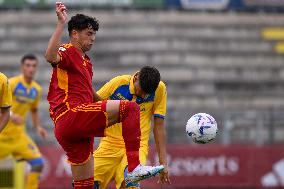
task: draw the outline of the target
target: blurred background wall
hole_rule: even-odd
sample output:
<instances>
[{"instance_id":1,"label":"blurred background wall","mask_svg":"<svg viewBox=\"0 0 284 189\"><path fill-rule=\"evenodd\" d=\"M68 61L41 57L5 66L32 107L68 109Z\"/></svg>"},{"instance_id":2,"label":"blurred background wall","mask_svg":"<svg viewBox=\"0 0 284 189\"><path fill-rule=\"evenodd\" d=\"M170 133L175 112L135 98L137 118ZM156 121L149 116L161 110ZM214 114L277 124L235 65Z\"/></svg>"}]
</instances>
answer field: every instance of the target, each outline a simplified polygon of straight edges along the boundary
<instances>
[{"instance_id":1,"label":"blurred background wall","mask_svg":"<svg viewBox=\"0 0 284 189\"><path fill-rule=\"evenodd\" d=\"M284 51L284 0L65 0L70 16L79 12L97 17L101 23L94 47L89 53L94 63L94 85L97 90L111 78L120 74L132 74L144 65L152 65L159 69L168 89L168 111L166 119L168 147L173 185L167 188L212 187L218 188L231 186L237 188L284 187L284 61L283 55ZM55 0L0 0L0 71L10 77L19 74L20 59L27 52L35 53L40 59L40 67L36 79L43 86L43 100L40 107L41 118L43 125L50 133L46 141L41 140L34 132L28 120L28 131L41 147L48 163L42 182L42 188L68 188L70 183L70 171L53 135L53 124L49 117L46 98L51 74L51 66L44 61L43 55L49 39L55 27L56 17L53 9ZM219 132L215 142L209 145L194 145L186 135L185 125L190 116L198 112L210 113L218 122ZM153 180L145 183L145 188L158 188ZM149 164L155 162L154 148L150 156ZM62 186L51 184L63 179ZM68 42L67 29L62 40Z\"/></svg>"}]
</instances>

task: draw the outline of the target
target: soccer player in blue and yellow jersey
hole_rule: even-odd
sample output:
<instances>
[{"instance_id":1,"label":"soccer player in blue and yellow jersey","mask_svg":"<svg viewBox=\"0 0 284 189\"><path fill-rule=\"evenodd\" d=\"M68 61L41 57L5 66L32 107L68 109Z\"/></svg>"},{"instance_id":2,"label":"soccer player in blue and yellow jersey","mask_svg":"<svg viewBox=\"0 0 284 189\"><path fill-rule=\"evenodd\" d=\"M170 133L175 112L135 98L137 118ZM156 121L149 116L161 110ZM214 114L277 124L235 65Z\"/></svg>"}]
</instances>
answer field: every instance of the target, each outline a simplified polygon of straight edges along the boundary
<instances>
[{"instance_id":1,"label":"soccer player in blue and yellow jersey","mask_svg":"<svg viewBox=\"0 0 284 189\"><path fill-rule=\"evenodd\" d=\"M1 111L0 116L0 134L2 130L5 127L9 120L10 116L10 109L12 102L12 98L11 89L7 78L4 74L0 72L0 107Z\"/></svg>"},{"instance_id":2,"label":"soccer player in blue and yellow jersey","mask_svg":"<svg viewBox=\"0 0 284 189\"><path fill-rule=\"evenodd\" d=\"M42 136L43 138L46 137L46 132L41 125L38 114L38 106L41 99L42 89L38 83L33 80L35 74L38 66L38 60L35 56L31 54L27 54L22 58L21 63L21 70L22 74L18 76L9 79L9 83L11 87L12 93L12 100L11 117L9 122L0 135L0 158L4 158L6 156L11 155L17 160L23 160L28 162L31 166L31 170L28 175L25 188L28 189L34 189L38 188L38 183L40 174L43 168L43 160L38 148L31 138L27 134L25 131L25 125L27 114L30 111L34 127L37 129L38 134Z\"/></svg>"},{"instance_id":3,"label":"soccer player in blue and yellow jersey","mask_svg":"<svg viewBox=\"0 0 284 189\"><path fill-rule=\"evenodd\" d=\"M154 123L153 132L160 163L162 165L166 168L160 173L160 182L170 183L168 175L166 153L165 131L164 120L166 112L166 101L167 97L166 86L160 79L160 73L155 67L145 66L138 72L133 75L123 75L114 78L107 83L97 92L102 99L119 100L127 100L136 102L140 108L140 127L141 131L140 154L140 162L145 165L146 163L148 152L148 144L150 133L152 129L151 121L154 116ZM124 179L124 171L127 165L124 143L121 133L121 128L119 124L106 128L106 137L103 137L98 148L94 154L94 173L95 185L100 189L105 189L108 183L114 178L117 189L126 188L139 188L139 183L130 183L125 186Z\"/></svg>"}]
</instances>

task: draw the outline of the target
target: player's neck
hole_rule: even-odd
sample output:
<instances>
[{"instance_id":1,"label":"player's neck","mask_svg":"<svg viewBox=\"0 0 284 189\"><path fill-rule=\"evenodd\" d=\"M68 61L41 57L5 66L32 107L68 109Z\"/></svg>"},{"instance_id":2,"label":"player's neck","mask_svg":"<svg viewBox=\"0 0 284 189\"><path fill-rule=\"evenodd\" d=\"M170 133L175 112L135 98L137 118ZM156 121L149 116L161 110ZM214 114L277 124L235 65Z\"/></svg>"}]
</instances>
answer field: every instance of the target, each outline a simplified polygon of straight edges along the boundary
<instances>
[{"instance_id":1,"label":"player's neck","mask_svg":"<svg viewBox=\"0 0 284 189\"><path fill-rule=\"evenodd\" d=\"M79 44L71 40L70 42L79 52L82 56L85 56L85 52L84 52Z\"/></svg>"},{"instance_id":2,"label":"player's neck","mask_svg":"<svg viewBox=\"0 0 284 189\"><path fill-rule=\"evenodd\" d=\"M27 84L31 84L33 79L28 77L25 77L23 74L23 78L24 80Z\"/></svg>"}]
</instances>

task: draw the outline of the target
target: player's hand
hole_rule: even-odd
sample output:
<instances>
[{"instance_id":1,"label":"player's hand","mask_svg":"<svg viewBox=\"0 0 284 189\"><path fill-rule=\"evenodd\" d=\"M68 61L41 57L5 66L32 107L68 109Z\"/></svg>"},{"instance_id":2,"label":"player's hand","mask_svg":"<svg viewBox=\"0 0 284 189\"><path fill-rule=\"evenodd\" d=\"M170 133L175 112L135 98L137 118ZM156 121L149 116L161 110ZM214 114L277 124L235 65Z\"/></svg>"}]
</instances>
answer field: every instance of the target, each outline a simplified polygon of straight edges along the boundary
<instances>
[{"instance_id":1,"label":"player's hand","mask_svg":"<svg viewBox=\"0 0 284 189\"><path fill-rule=\"evenodd\" d=\"M48 134L47 132L43 127L39 126L38 128L37 126L37 132L43 139L47 139L46 138Z\"/></svg>"},{"instance_id":2,"label":"player's hand","mask_svg":"<svg viewBox=\"0 0 284 189\"><path fill-rule=\"evenodd\" d=\"M11 116L11 118L10 118L13 123L17 125L20 125L24 123L24 121L22 117L17 114L14 114L14 112Z\"/></svg>"},{"instance_id":3,"label":"player's hand","mask_svg":"<svg viewBox=\"0 0 284 189\"><path fill-rule=\"evenodd\" d=\"M66 6L61 2L56 2L56 13L58 18L58 22L62 23L60 24L65 24L67 21L67 11L66 13L67 9Z\"/></svg>"},{"instance_id":4,"label":"player's hand","mask_svg":"<svg viewBox=\"0 0 284 189\"><path fill-rule=\"evenodd\" d=\"M165 168L163 169L159 175L159 178L158 183L162 184L166 183L167 184L171 184L171 182L169 176L168 167L164 165Z\"/></svg>"}]
</instances>

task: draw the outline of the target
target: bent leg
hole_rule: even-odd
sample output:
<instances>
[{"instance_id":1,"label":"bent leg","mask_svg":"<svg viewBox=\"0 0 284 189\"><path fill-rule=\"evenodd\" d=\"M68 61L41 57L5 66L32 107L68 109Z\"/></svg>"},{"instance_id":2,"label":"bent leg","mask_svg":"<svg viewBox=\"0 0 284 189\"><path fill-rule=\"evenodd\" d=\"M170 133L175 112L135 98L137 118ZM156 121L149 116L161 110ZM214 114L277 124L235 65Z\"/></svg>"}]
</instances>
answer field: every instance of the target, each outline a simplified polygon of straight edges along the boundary
<instances>
[{"instance_id":1,"label":"bent leg","mask_svg":"<svg viewBox=\"0 0 284 189\"><path fill-rule=\"evenodd\" d=\"M135 102L121 101L103 101L98 103L83 104L76 107L63 116L57 121L55 129L55 135L60 144L66 152L68 159L71 163L71 167L73 176L75 189L83 188L86 189L92 189L94 185L93 174L93 158L90 158L93 150L93 138L96 136L103 136L106 126L109 126L120 121L122 122L122 133L125 143L129 168L129 172L139 165L139 157L140 135L141 135L140 128L140 116L139 107Z\"/></svg>"},{"instance_id":2,"label":"bent leg","mask_svg":"<svg viewBox=\"0 0 284 189\"><path fill-rule=\"evenodd\" d=\"M86 111L82 107L78 107L74 111L73 109L60 118L57 122L54 130L56 138L66 153L68 158L68 162L71 164L71 168L73 180L73 184L75 189L93 189L94 184L93 175L93 161L92 154L93 148L94 134L92 134L98 130L96 129L90 130L92 127L97 126L95 120L100 120L105 119L103 112L91 111ZM89 107L86 108L90 109Z\"/></svg>"},{"instance_id":3,"label":"bent leg","mask_svg":"<svg viewBox=\"0 0 284 189\"><path fill-rule=\"evenodd\" d=\"M12 154L17 160L22 160L27 161L27 162L31 167L31 171L28 173L27 178L25 185L25 189L36 189L38 188L40 176L44 166L44 161L40 152L37 146L33 140L28 136L28 135L24 134L18 138L18 142L19 142Z\"/></svg>"},{"instance_id":4,"label":"bent leg","mask_svg":"<svg viewBox=\"0 0 284 189\"><path fill-rule=\"evenodd\" d=\"M112 101L108 100L106 106L106 111L108 115L108 126L110 126L115 123L120 122L122 123L122 134L125 144L128 163L129 169L130 172L134 170L140 163L139 158L140 136L141 136L140 125L140 111L139 107L135 102L127 101Z\"/></svg>"}]
</instances>

